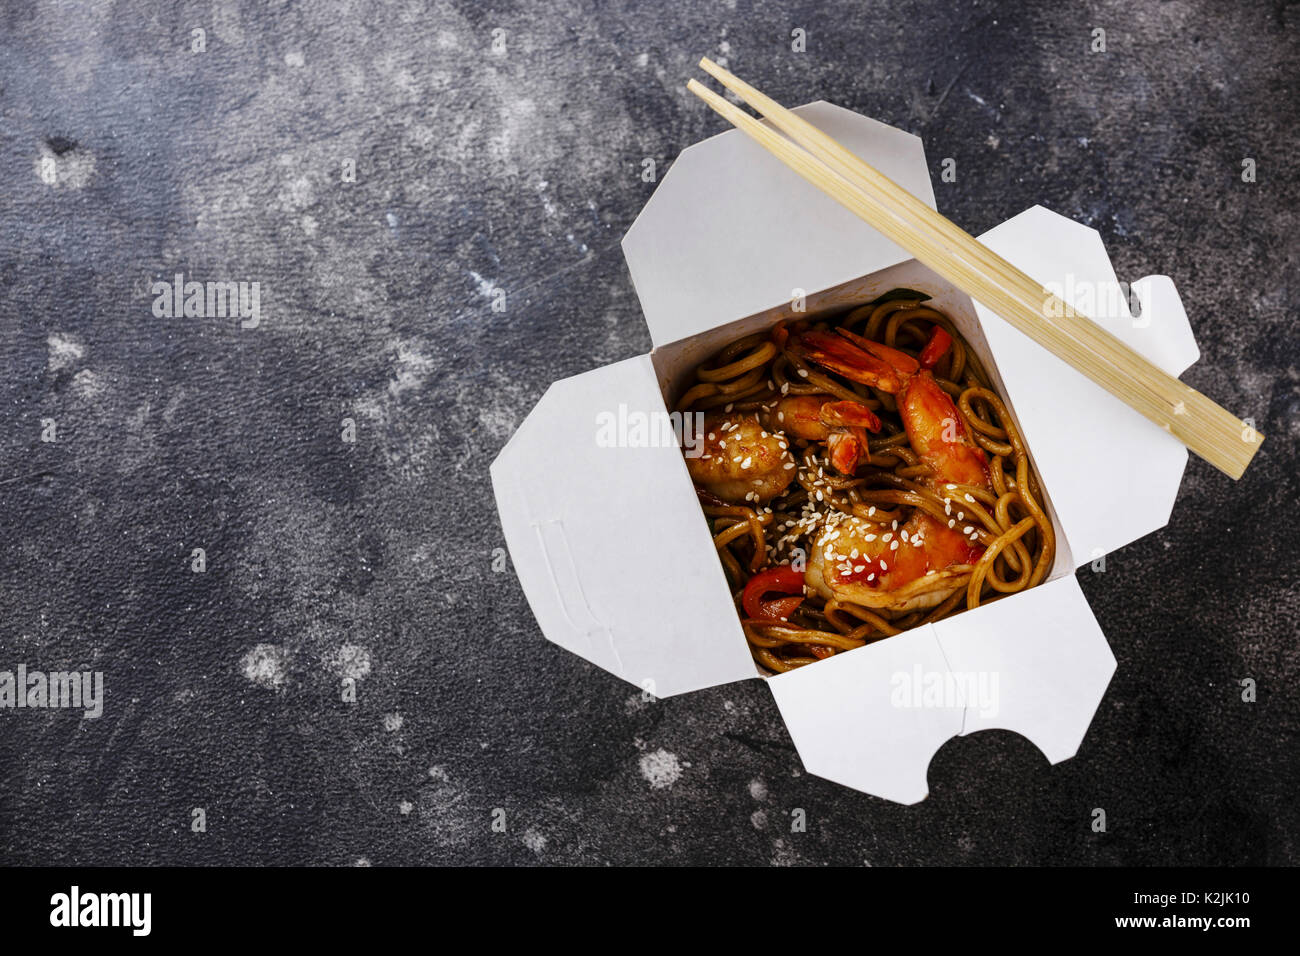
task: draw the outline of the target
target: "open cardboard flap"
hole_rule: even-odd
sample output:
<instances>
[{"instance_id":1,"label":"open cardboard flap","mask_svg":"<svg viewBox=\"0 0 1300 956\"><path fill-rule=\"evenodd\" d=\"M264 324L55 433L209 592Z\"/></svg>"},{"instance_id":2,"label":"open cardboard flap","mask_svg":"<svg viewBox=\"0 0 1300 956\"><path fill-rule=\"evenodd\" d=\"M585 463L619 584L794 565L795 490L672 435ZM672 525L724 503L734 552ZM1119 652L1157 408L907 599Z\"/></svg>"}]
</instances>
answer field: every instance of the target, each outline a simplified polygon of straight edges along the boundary
<instances>
[{"instance_id":1,"label":"open cardboard flap","mask_svg":"<svg viewBox=\"0 0 1300 956\"><path fill-rule=\"evenodd\" d=\"M927 769L934 754L949 738L988 729L1007 729L1024 735L1054 764L1076 753L1117 663L1073 575L1067 575L1013 596L769 679L767 683L808 772L899 803L916 803L928 796Z\"/></svg>"},{"instance_id":2,"label":"open cardboard flap","mask_svg":"<svg viewBox=\"0 0 1300 956\"><path fill-rule=\"evenodd\" d=\"M683 150L621 242L654 346L659 347L758 313L793 297L795 288L811 292L827 289L911 257L908 253L766 152L741 131L730 130ZM886 174L933 208L934 197L920 138L840 107L819 101L797 108L795 112Z\"/></svg>"},{"instance_id":3,"label":"open cardboard flap","mask_svg":"<svg viewBox=\"0 0 1300 956\"><path fill-rule=\"evenodd\" d=\"M1012 402L1024 438L1077 564L1082 565L1167 524L1187 461L1187 449L1174 437L976 302L979 321ZM1041 207L1033 207L981 236L981 241L1170 374L1178 376L1200 356L1178 293L1167 276L1149 276L1132 285L1143 309L1136 320L1121 295L1107 295L1119 285L1098 232Z\"/></svg>"},{"instance_id":4,"label":"open cardboard flap","mask_svg":"<svg viewBox=\"0 0 1300 956\"><path fill-rule=\"evenodd\" d=\"M667 413L648 355L642 356L553 383L491 466L492 481L510 554L525 594L546 638L659 697L755 676L755 669L706 520L701 512L679 447L673 444L650 447L602 447L598 442L597 413Z\"/></svg>"}]
</instances>

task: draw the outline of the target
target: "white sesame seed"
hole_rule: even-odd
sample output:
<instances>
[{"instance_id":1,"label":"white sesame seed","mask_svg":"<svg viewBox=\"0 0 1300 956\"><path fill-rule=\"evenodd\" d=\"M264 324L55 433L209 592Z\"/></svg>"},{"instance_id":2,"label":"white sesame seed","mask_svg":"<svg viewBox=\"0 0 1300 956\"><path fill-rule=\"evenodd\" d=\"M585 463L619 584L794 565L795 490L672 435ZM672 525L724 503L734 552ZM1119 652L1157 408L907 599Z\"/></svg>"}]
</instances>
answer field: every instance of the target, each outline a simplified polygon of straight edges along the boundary
<instances>
[{"instance_id":1,"label":"white sesame seed","mask_svg":"<svg viewBox=\"0 0 1300 956\"><path fill-rule=\"evenodd\" d=\"M806 369L798 369L798 373L800 377L807 378L809 374Z\"/></svg>"},{"instance_id":2,"label":"white sesame seed","mask_svg":"<svg viewBox=\"0 0 1300 956\"><path fill-rule=\"evenodd\" d=\"M969 535L974 531L973 527L968 525L963 528L963 533Z\"/></svg>"}]
</instances>

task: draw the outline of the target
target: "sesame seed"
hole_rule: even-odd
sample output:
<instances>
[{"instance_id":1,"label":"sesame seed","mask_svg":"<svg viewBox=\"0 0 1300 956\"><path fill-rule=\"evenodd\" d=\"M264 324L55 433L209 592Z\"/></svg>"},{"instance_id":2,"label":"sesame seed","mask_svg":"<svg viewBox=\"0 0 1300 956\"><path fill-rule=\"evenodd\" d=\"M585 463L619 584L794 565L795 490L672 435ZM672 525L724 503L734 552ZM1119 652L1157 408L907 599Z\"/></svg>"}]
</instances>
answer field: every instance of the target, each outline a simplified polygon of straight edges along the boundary
<instances>
[{"instance_id":1,"label":"sesame seed","mask_svg":"<svg viewBox=\"0 0 1300 956\"><path fill-rule=\"evenodd\" d=\"M963 533L969 535L974 531L973 527L968 525L963 528Z\"/></svg>"},{"instance_id":2,"label":"sesame seed","mask_svg":"<svg viewBox=\"0 0 1300 956\"><path fill-rule=\"evenodd\" d=\"M899 546L899 540L895 540L891 542L890 547L891 550L897 550Z\"/></svg>"},{"instance_id":3,"label":"sesame seed","mask_svg":"<svg viewBox=\"0 0 1300 956\"><path fill-rule=\"evenodd\" d=\"M735 403L728 403L724 409L724 413L730 413L733 409Z\"/></svg>"},{"instance_id":4,"label":"sesame seed","mask_svg":"<svg viewBox=\"0 0 1300 956\"><path fill-rule=\"evenodd\" d=\"M950 519L947 523L948 528L954 528L956 523L955 519Z\"/></svg>"}]
</instances>

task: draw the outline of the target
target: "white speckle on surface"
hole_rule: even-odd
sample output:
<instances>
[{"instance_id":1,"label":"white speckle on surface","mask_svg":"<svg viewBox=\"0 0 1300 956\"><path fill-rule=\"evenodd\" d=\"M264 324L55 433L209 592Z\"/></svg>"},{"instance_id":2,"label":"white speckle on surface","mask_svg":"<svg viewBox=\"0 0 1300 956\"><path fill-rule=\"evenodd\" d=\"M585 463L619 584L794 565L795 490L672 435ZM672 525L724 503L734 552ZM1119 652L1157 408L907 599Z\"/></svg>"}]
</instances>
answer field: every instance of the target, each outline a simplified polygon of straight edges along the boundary
<instances>
[{"instance_id":1,"label":"white speckle on surface","mask_svg":"<svg viewBox=\"0 0 1300 956\"><path fill-rule=\"evenodd\" d=\"M298 68L304 66L305 60L303 53L298 51L292 51L285 54L284 61L288 67Z\"/></svg>"},{"instance_id":2,"label":"white speckle on surface","mask_svg":"<svg viewBox=\"0 0 1300 956\"><path fill-rule=\"evenodd\" d=\"M316 201L312 181L306 176L298 176L285 183L276 195L277 207L286 211L299 212L313 205Z\"/></svg>"},{"instance_id":3,"label":"white speckle on surface","mask_svg":"<svg viewBox=\"0 0 1300 956\"><path fill-rule=\"evenodd\" d=\"M429 371L433 366L433 360L409 344L404 342L398 344L396 360L397 368L394 376L388 385L388 394L393 397L399 397L403 392L422 386Z\"/></svg>"},{"instance_id":4,"label":"white speckle on surface","mask_svg":"<svg viewBox=\"0 0 1300 956\"><path fill-rule=\"evenodd\" d=\"M753 779L749 785L749 792L752 798L756 800L765 800L769 794L766 786L761 779Z\"/></svg>"},{"instance_id":5,"label":"white speckle on surface","mask_svg":"<svg viewBox=\"0 0 1300 956\"><path fill-rule=\"evenodd\" d=\"M468 274L475 282L478 288L479 293L486 298L491 298L496 287L494 283L473 270L469 270Z\"/></svg>"},{"instance_id":6,"label":"white speckle on surface","mask_svg":"<svg viewBox=\"0 0 1300 956\"><path fill-rule=\"evenodd\" d=\"M414 808L413 804L409 801L403 799L399 804L399 812L403 815L409 815Z\"/></svg>"},{"instance_id":7,"label":"white speckle on surface","mask_svg":"<svg viewBox=\"0 0 1300 956\"><path fill-rule=\"evenodd\" d=\"M636 58L636 63L638 67L647 67L649 58L647 53L640 53Z\"/></svg>"},{"instance_id":8,"label":"white speckle on surface","mask_svg":"<svg viewBox=\"0 0 1300 956\"><path fill-rule=\"evenodd\" d=\"M56 372L72 365L84 357L85 352L84 347L71 336L66 333L55 332L50 334L47 340L48 352L48 358L47 367L50 372Z\"/></svg>"},{"instance_id":9,"label":"white speckle on surface","mask_svg":"<svg viewBox=\"0 0 1300 956\"><path fill-rule=\"evenodd\" d=\"M766 811L760 809L753 812L750 817L751 822L755 829L761 830L767 828L768 820Z\"/></svg>"},{"instance_id":10,"label":"white speckle on surface","mask_svg":"<svg viewBox=\"0 0 1300 956\"><path fill-rule=\"evenodd\" d=\"M83 397L93 398L103 393L107 389L105 385L91 369L82 369L73 377L72 386L74 392Z\"/></svg>"},{"instance_id":11,"label":"white speckle on surface","mask_svg":"<svg viewBox=\"0 0 1300 956\"><path fill-rule=\"evenodd\" d=\"M536 854L540 855L546 847L547 841L545 836L533 828L529 828L523 835L522 840L525 845Z\"/></svg>"},{"instance_id":12,"label":"white speckle on surface","mask_svg":"<svg viewBox=\"0 0 1300 956\"><path fill-rule=\"evenodd\" d=\"M339 677L361 680L368 676L371 670L371 660L369 650L365 646L351 643L344 643L338 647L334 653L326 662L331 671Z\"/></svg>"},{"instance_id":13,"label":"white speckle on surface","mask_svg":"<svg viewBox=\"0 0 1300 956\"><path fill-rule=\"evenodd\" d=\"M72 147L59 154L48 144L43 144L33 163L34 171L38 179L47 186L58 188L80 189L87 185L92 177L95 169L95 160L93 154L79 147Z\"/></svg>"},{"instance_id":14,"label":"white speckle on surface","mask_svg":"<svg viewBox=\"0 0 1300 956\"><path fill-rule=\"evenodd\" d=\"M639 762L641 774L650 785L652 789L664 789L670 787L678 781L682 774L682 769L677 756L661 748L653 752L642 756Z\"/></svg>"},{"instance_id":15,"label":"white speckle on surface","mask_svg":"<svg viewBox=\"0 0 1300 956\"><path fill-rule=\"evenodd\" d=\"M383 725L385 730L389 732L394 732L400 730L405 722L403 716L399 713L394 712L383 717Z\"/></svg>"},{"instance_id":16,"label":"white speckle on surface","mask_svg":"<svg viewBox=\"0 0 1300 956\"><path fill-rule=\"evenodd\" d=\"M287 679L290 654L283 646L267 643L261 643L253 647L241 660L242 674L248 680L267 689L278 690L283 687Z\"/></svg>"}]
</instances>

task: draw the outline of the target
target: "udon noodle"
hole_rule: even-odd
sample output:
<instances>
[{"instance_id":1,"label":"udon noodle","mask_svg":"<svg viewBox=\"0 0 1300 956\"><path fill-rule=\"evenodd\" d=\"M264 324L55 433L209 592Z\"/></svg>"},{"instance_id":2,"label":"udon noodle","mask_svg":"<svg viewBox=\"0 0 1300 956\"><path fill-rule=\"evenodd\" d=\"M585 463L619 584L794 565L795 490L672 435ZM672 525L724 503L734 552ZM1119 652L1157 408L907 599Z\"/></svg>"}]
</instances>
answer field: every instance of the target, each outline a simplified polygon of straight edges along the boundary
<instances>
[{"instance_id":1,"label":"udon noodle","mask_svg":"<svg viewBox=\"0 0 1300 956\"><path fill-rule=\"evenodd\" d=\"M743 337L698 366L677 411L704 413L709 440L701 457L687 459L754 658L773 672L787 671L1037 585L1049 574L1056 550L1053 528L1021 436L982 364L949 317L917 295L899 292L836 317L814 317Z\"/></svg>"}]
</instances>

